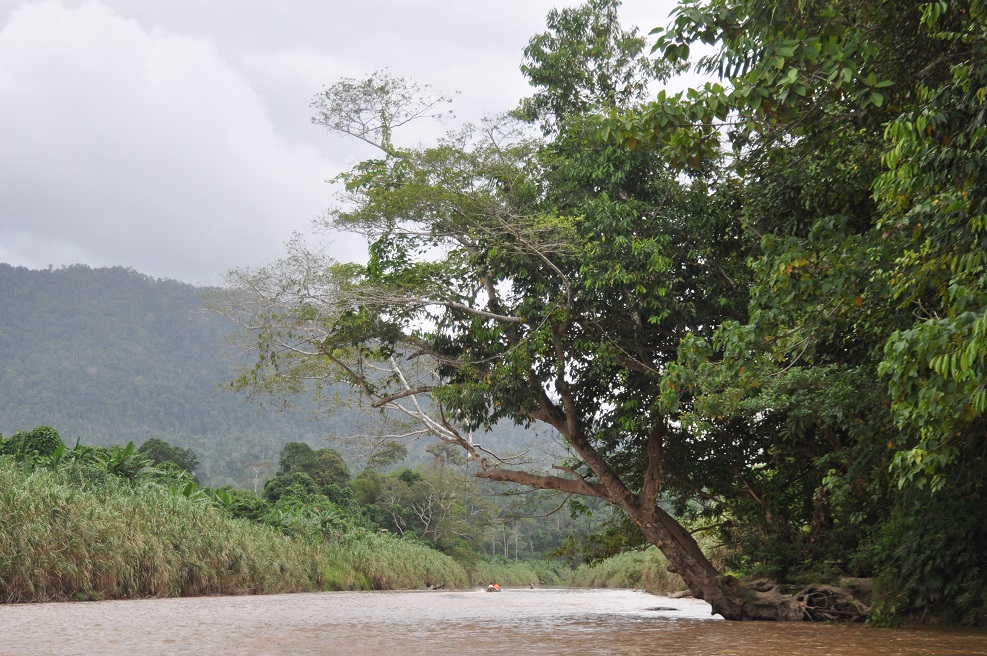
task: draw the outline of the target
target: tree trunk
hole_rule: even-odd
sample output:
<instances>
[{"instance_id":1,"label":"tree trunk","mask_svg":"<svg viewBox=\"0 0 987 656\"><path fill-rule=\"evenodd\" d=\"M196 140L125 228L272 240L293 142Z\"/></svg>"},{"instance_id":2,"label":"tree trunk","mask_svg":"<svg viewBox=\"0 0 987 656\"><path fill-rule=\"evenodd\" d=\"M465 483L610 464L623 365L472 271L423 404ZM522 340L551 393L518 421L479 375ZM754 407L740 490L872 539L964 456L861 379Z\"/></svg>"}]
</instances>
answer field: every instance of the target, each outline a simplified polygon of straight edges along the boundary
<instances>
[{"instance_id":1,"label":"tree trunk","mask_svg":"<svg viewBox=\"0 0 987 656\"><path fill-rule=\"evenodd\" d=\"M712 565L691 534L666 512L654 504L653 497L648 497L643 505L640 497L629 492L623 486L613 485L618 490L612 491L599 483L577 478L565 478L499 468L486 468L477 473L478 477L490 480L516 483L537 489L551 489L601 498L624 510L641 529L647 540L658 548L669 561L669 570L682 578L694 596L710 603L714 612L730 620L763 620L858 619L864 616L858 611L853 617L815 616L798 595L784 594L773 586L761 586L758 590L741 581L723 575ZM504 536L506 556L506 527Z\"/></svg>"},{"instance_id":2,"label":"tree trunk","mask_svg":"<svg viewBox=\"0 0 987 656\"><path fill-rule=\"evenodd\" d=\"M845 589L821 585L810 585L798 590L787 591L770 582L762 581L752 584L723 575L713 566L691 534L676 520L654 503L658 485L647 485L641 495L632 493L614 476L607 476L609 485L580 478L567 478L488 466L475 475L488 480L516 483L537 489L548 489L600 498L625 511L640 528L648 541L656 546L670 562L669 571L680 575L694 596L710 603L714 612L730 620L800 621L805 620L840 621L861 621L870 609Z\"/></svg>"},{"instance_id":3,"label":"tree trunk","mask_svg":"<svg viewBox=\"0 0 987 656\"><path fill-rule=\"evenodd\" d=\"M632 518L642 530L646 538L660 550L669 561L669 571L679 575L689 588L693 596L704 600L712 606L712 611L729 620L808 621L862 621L870 609L845 588L821 585L810 585L788 593L769 581L749 583L721 574L710 562L692 536L673 518L657 506L652 512L631 513Z\"/></svg>"}]
</instances>

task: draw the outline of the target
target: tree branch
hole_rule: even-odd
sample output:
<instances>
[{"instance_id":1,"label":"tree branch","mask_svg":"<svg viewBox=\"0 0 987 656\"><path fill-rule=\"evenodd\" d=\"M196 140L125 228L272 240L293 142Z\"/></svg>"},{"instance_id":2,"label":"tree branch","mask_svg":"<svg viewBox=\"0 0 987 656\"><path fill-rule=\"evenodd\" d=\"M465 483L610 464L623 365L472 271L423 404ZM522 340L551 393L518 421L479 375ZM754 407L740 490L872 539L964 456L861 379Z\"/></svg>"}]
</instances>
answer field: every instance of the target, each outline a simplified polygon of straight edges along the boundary
<instances>
[{"instance_id":1,"label":"tree branch","mask_svg":"<svg viewBox=\"0 0 987 656\"><path fill-rule=\"evenodd\" d=\"M477 477L492 481L516 483L536 489L547 489L572 494L594 497L606 500L610 495L606 488L597 482L587 481L580 478L573 479L508 469L496 468L489 468L476 473Z\"/></svg>"},{"instance_id":2,"label":"tree branch","mask_svg":"<svg viewBox=\"0 0 987 656\"><path fill-rule=\"evenodd\" d=\"M661 478L663 462L663 445L666 429L663 416L657 423L649 436L647 448L647 466L641 491L639 495L640 503L642 508L650 508L654 506L661 488Z\"/></svg>"},{"instance_id":3,"label":"tree branch","mask_svg":"<svg viewBox=\"0 0 987 656\"><path fill-rule=\"evenodd\" d=\"M379 399L371 403L372 408L378 409L392 402L414 395L429 392L432 388L429 386L420 386L413 389L408 389Z\"/></svg>"}]
</instances>

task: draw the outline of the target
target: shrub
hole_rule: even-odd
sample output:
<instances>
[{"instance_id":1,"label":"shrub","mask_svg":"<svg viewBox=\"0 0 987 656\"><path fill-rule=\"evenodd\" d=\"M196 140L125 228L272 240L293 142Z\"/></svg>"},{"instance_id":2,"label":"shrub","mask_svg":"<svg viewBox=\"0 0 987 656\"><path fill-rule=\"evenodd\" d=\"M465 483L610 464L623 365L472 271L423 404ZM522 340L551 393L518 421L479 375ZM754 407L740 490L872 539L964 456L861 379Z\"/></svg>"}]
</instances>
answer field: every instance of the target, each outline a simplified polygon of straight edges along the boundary
<instances>
[{"instance_id":1,"label":"shrub","mask_svg":"<svg viewBox=\"0 0 987 656\"><path fill-rule=\"evenodd\" d=\"M60 447L65 448L57 429L47 426L39 426L29 432L18 432L8 440L3 441L1 454L19 457L29 456L38 457L51 457Z\"/></svg>"},{"instance_id":2,"label":"shrub","mask_svg":"<svg viewBox=\"0 0 987 656\"><path fill-rule=\"evenodd\" d=\"M266 482L263 495L268 502L275 503L283 497L290 496L302 499L307 495L314 495L318 493L318 486L309 474L301 472L293 472L291 473L280 473Z\"/></svg>"},{"instance_id":3,"label":"shrub","mask_svg":"<svg viewBox=\"0 0 987 656\"><path fill-rule=\"evenodd\" d=\"M232 497L231 502L226 508L227 513L232 517L245 519L253 521L260 521L270 510L270 506L266 501L249 490L245 490L229 488L223 488L221 489L229 491Z\"/></svg>"},{"instance_id":4,"label":"shrub","mask_svg":"<svg viewBox=\"0 0 987 656\"><path fill-rule=\"evenodd\" d=\"M157 438L153 438L144 442L137 451L149 459L156 465L160 466L167 462L194 475L196 469L198 465L198 458L192 449L179 447Z\"/></svg>"}]
</instances>

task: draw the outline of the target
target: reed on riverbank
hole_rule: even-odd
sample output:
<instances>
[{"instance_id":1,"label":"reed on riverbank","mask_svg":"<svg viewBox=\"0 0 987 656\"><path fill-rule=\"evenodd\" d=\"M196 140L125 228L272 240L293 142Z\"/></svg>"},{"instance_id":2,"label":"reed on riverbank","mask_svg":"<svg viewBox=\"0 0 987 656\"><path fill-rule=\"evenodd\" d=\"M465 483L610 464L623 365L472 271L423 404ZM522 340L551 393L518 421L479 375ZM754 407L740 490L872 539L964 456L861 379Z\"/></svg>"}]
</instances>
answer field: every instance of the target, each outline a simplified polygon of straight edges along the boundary
<instances>
[{"instance_id":1,"label":"reed on riverbank","mask_svg":"<svg viewBox=\"0 0 987 656\"><path fill-rule=\"evenodd\" d=\"M6 602L284 592L320 589L323 585L326 555L320 546L288 539L272 529L223 518L211 505L177 496L156 485L132 486L125 481L106 479L98 490L84 489L65 484L56 472L41 470L25 473L9 465L0 467L0 540L5 545L0 560L0 600Z\"/></svg>"},{"instance_id":2,"label":"reed on riverbank","mask_svg":"<svg viewBox=\"0 0 987 656\"><path fill-rule=\"evenodd\" d=\"M573 574L572 585L576 587L620 588L642 589L654 594L665 595L685 590L686 586L680 577L667 571L668 560L653 546L644 550L625 552L591 565L581 565Z\"/></svg>"},{"instance_id":3,"label":"reed on riverbank","mask_svg":"<svg viewBox=\"0 0 987 656\"><path fill-rule=\"evenodd\" d=\"M347 535L338 544L289 537L268 526L228 517L204 499L188 498L154 483L133 483L110 476L100 480L98 485L79 485L70 472L39 468L28 472L6 458L0 462L0 602L25 602L227 594L260 594L317 590L411 588L442 584L455 588L467 585L466 573L454 560L422 545L408 543L392 536L371 534Z\"/></svg>"},{"instance_id":4,"label":"reed on riverbank","mask_svg":"<svg viewBox=\"0 0 987 656\"><path fill-rule=\"evenodd\" d=\"M352 532L329 544L330 551L335 554L338 561L348 562L366 581L365 589L388 590L431 588L438 587L461 588L468 586L469 579L464 568L452 558L423 544L398 538L385 533Z\"/></svg>"},{"instance_id":5,"label":"reed on riverbank","mask_svg":"<svg viewBox=\"0 0 987 656\"><path fill-rule=\"evenodd\" d=\"M485 585L494 581L503 586L517 587L533 585L542 586L550 586L567 585L571 572L560 563L543 560L510 560L502 558L487 558L479 559L470 571L472 582Z\"/></svg>"}]
</instances>

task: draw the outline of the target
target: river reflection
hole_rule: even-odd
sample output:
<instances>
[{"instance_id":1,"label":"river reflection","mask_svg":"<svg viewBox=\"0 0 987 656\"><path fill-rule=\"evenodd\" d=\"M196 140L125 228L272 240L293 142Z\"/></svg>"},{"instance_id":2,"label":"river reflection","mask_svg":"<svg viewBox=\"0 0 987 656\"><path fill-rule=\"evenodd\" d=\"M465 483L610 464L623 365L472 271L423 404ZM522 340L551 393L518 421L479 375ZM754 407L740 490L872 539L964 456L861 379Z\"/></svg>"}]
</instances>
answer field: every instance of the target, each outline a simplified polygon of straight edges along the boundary
<instances>
[{"instance_id":1,"label":"river reflection","mask_svg":"<svg viewBox=\"0 0 987 656\"><path fill-rule=\"evenodd\" d=\"M385 592L347 592L241 597L219 597L0 606L0 655L55 654L341 654L387 656L391 654L456 654L567 655L708 655L739 656L777 654L828 654L853 656L987 654L987 633L971 631L880 629L812 624L727 622L711 616L708 604L690 599L669 599L626 590L508 589L497 594L478 591Z\"/></svg>"}]
</instances>

